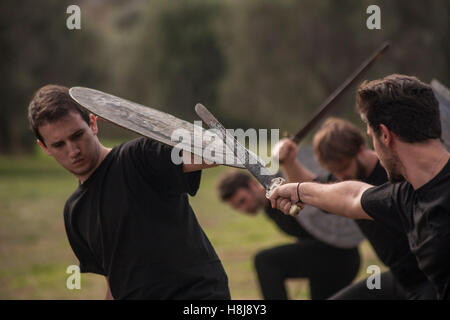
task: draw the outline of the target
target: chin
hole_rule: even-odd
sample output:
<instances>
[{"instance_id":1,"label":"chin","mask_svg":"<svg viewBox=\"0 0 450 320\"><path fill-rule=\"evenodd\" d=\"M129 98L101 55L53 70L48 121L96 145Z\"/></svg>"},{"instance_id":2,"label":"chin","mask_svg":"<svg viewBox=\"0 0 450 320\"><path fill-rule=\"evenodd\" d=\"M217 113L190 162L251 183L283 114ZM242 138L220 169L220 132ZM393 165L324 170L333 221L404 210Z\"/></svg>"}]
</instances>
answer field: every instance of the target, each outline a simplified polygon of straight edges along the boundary
<instances>
[{"instance_id":1,"label":"chin","mask_svg":"<svg viewBox=\"0 0 450 320\"><path fill-rule=\"evenodd\" d=\"M70 170L71 173L78 176L82 176L88 174L91 170L92 172L93 167L88 165L89 164L86 164L80 167L72 168L72 170Z\"/></svg>"}]
</instances>

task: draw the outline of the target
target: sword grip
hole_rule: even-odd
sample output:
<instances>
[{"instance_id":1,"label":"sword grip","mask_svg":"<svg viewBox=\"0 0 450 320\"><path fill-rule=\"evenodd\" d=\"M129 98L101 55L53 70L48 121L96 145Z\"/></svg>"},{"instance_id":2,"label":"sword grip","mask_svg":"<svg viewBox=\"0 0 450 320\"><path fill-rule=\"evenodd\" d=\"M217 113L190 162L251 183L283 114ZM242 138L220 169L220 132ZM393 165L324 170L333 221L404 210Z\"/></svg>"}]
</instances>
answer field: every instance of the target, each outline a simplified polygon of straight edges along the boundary
<instances>
[{"instance_id":1,"label":"sword grip","mask_svg":"<svg viewBox=\"0 0 450 320\"><path fill-rule=\"evenodd\" d=\"M286 183L286 180L280 177L279 177L272 179L266 191L266 198L269 198L275 188L280 186ZM298 206L295 204L291 204L290 210L289 211L289 215L294 216L298 215L302 208Z\"/></svg>"}]
</instances>

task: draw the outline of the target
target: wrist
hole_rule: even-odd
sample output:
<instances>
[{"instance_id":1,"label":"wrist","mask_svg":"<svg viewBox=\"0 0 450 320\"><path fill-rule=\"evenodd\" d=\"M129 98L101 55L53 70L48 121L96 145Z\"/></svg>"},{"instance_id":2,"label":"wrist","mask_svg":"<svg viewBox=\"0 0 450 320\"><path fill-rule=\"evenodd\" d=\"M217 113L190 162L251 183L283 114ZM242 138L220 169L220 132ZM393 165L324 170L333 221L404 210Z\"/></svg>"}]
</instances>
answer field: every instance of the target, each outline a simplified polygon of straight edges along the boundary
<instances>
[{"instance_id":1,"label":"wrist","mask_svg":"<svg viewBox=\"0 0 450 320\"><path fill-rule=\"evenodd\" d=\"M304 204L304 203L301 198L300 191L300 187L301 183L299 182L298 182L296 187L297 197L298 201L297 199L297 204Z\"/></svg>"}]
</instances>

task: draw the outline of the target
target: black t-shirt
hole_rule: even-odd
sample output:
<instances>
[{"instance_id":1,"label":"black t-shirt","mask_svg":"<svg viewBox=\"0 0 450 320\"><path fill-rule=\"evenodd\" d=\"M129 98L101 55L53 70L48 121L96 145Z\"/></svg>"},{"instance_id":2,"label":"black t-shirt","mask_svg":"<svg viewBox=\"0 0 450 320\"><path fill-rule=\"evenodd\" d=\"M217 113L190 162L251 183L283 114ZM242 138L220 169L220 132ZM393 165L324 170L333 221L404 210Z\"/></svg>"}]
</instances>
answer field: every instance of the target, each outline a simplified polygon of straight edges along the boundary
<instances>
[{"instance_id":1,"label":"black t-shirt","mask_svg":"<svg viewBox=\"0 0 450 320\"><path fill-rule=\"evenodd\" d=\"M408 240L401 226L400 217L393 218L393 224L386 226L378 221L364 220L355 220L361 231L370 243L378 257L391 271L400 284L407 290L414 290L418 285L427 280L426 277L419 268L415 257L409 247ZM388 180L386 172L379 162L371 173L363 182L374 185L382 185ZM335 182L336 178L330 174L327 176L323 177L319 177L315 180L324 183ZM386 209L380 208L380 214L386 213Z\"/></svg>"},{"instance_id":2,"label":"black t-shirt","mask_svg":"<svg viewBox=\"0 0 450 320\"><path fill-rule=\"evenodd\" d=\"M268 201L266 206L264 210L265 214L276 224L278 228L287 234L295 237L301 240L308 239L316 239L312 235L305 230L299 223L295 217L283 214L283 213L275 208L272 208L269 201Z\"/></svg>"},{"instance_id":3,"label":"black t-shirt","mask_svg":"<svg viewBox=\"0 0 450 320\"><path fill-rule=\"evenodd\" d=\"M97 273L108 277L112 295L117 299L216 299L229 298L227 277L220 261L208 239L200 226L188 201L187 193L194 195L199 187L201 172L184 173L182 165L175 165L171 160L171 148L151 139L139 138L113 148L93 174L73 193L67 201L64 210L65 225L69 241L80 263L80 271Z\"/></svg>"},{"instance_id":4,"label":"black t-shirt","mask_svg":"<svg viewBox=\"0 0 450 320\"><path fill-rule=\"evenodd\" d=\"M415 191L409 182L394 184L388 183L366 190L362 196L361 203L365 212L379 222L391 227L398 225L399 220L408 239L411 251L415 254L420 268L434 285L440 299L450 299L450 160L439 174Z\"/></svg>"}]
</instances>

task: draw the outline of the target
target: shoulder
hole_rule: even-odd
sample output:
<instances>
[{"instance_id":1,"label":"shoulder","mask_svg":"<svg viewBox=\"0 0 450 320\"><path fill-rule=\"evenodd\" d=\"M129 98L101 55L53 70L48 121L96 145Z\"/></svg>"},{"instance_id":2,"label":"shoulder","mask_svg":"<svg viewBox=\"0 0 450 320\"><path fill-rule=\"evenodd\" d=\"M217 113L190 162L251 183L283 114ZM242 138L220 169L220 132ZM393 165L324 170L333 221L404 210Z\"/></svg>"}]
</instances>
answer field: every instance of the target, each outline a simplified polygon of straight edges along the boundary
<instances>
[{"instance_id":1,"label":"shoulder","mask_svg":"<svg viewBox=\"0 0 450 320\"><path fill-rule=\"evenodd\" d=\"M361 200L361 205L364 211L373 218L376 219L382 216L386 216L386 213L393 212L397 214L402 214L405 210L405 206L408 202L411 194L411 187L408 182L396 183L387 182L381 185L369 188L362 193ZM389 215L393 217L393 214Z\"/></svg>"},{"instance_id":2,"label":"shoulder","mask_svg":"<svg viewBox=\"0 0 450 320\"><path fill-rule=\"evenodd\" d=\"M362 200L367 199L380 201L384 201L388 200L393 201L401 201L403 197L411 192L411 187L408 182L396 183L392 183L388 181L380 185L372 187L365 190L362 196Z\"/></svg>"},{"instance_id":3,"label":"shoulder","mask_svg":"<svg viewBox=\"0 0 450 320\"><path fill-rule=\"evenodd\" d=\"M150 138L145 137L141 137L129 141L124 143L119 146L118 147L119 153L130 152L130 151L141 150L145 150L149 151L153 150L156 151L161 148L165 146L161 143L157 141Z\"/></svg>"},{"instance_id":4,"label":"shoulder","mask_svg":"<svg viewBox=\"0 0 450 320\"><path fill-rule=\"evenodd\" d=\"M148 161L154 162L160 160L166 161L170 159L171 155L172 147L150 138L144 137L134 139L124 143L117 147L117 157L121 160L130 161L144 164L148 166Z\"/></svg>"}]
</instances>

